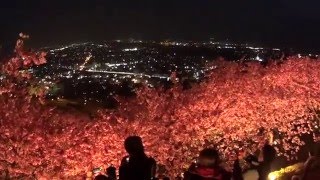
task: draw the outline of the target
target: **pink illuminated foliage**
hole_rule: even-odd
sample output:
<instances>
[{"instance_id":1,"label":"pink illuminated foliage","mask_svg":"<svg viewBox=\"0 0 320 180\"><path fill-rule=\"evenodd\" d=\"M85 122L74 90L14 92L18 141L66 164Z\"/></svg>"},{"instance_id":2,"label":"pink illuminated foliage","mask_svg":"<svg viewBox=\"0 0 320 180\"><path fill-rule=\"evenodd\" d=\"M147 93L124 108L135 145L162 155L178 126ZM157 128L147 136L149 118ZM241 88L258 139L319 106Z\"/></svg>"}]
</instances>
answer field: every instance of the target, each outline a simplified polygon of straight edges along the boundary
<instances>
[{"instance_id":1,"label":"pink illuminated foliage","mask_svg":"<svg viewBox=\"0 0 320 180\"><path fill-rule=\"evenodd\" d=\"M24 73L22 68L45 63L45 53L25 52L23 48L23 40L29 37L22 34L16 48L16 56L12 58L3 66L2 71L6 73L7 77L0 87L0 172L6 172L11 177L36 178L48 179L57 178L61 179L70 178L76 179L82 177L93 168L101 166L106 167L112 164L118 166L121 159L125 154L123 146L124 139L130 135L138 135L143 138L147 153L152 156L167 169L167 173L171 176L179 174L188 166L201 149L205 147L214 146L219 149L227 164L233 159L236 150L251 152L262 146L273 132L277 132L278 136L273 139L273 143L280 144L278 150L279 154L291 158L303 143L300 138L301 134L311 133L317 141L316 129L319 123L315 113L307 108L312 107L317 108L320 104L320 61L291 57L282 64L271 63L266 68L257 63L251 62L246 66L233 62L217 61L217 68L210 73L208 80L188 90L183 90L177 85L169 90L142 88L137 91L137 97L133 99L118 98L121 106L116 110L98 110L96 119L92 120L85 114L72 110L68 111L47 105L41 97L46 92L41 92L37 98L26 90L33 80L30 74Z\"/></svg>"}]
</instances>

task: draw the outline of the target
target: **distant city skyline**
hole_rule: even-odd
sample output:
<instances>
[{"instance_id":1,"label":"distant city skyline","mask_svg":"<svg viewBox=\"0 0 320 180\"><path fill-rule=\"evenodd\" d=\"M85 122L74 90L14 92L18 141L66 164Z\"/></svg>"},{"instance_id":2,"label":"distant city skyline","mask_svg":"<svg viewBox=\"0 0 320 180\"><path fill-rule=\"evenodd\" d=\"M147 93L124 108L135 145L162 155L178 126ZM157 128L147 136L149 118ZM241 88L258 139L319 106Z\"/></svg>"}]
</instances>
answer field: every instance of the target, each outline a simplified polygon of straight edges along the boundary
<instances>
[{"instance_id":1,"label":"distant city skyline","mask_svg":"<svg viewBox=\"0 0 320 180\"><path fill-rule=\"evenodd\" d=\"M134 87L144 84L150 87L155 87L164 86L168 88L172 85L171 76L174 72L175 81L181 83L185 89L191 86L192 83L198 83L205 79L206 74L216 68L215 59L222 57L229 61L256 61L266 65L269 59L277 59L281 60L286 53L277 48L265 48L246 45L239 45L230 43L204 42L183 42L175 41L149 42L130 39L132 40L117 40L112 42L98 43L80 43L50 48L41 49L47 52L47 63L43 65L34 67L28 70L39 79L39 84L46 85L51 92L47 95L51 98L57 98L61 97L70 98L81 98L84 104L90 101L100 102L106 100L113 95L125 91L130 94Z\"/></svg>"}]
</instances>

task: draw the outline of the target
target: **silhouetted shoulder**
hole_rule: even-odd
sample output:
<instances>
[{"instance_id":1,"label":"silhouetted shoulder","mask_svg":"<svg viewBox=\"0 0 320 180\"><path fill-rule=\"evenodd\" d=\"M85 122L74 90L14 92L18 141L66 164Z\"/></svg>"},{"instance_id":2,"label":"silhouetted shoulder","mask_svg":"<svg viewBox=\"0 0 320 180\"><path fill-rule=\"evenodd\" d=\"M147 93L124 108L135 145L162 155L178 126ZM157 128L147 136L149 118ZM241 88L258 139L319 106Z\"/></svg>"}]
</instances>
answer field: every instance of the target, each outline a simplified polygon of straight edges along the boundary
<instances>
[{"instance_id":1,"label":"silhouetted shoulder","mask_svg":"<svg viewBox=\"0 0 320 180\"><path fill-rule=\"evenodd\" d=\"M150 157L148 157L148 160L150 164L156 164L156 160L154 158Z\"/></svg>"},{"instance_id":2,"label":"silhouetted shoulder","mask_svg":"<svg viewBox=\"0 0 320 180\"><path fill-rule=\"evenodd\" d=\"M121 165L124 165L129 163L129 156L124 156L126 157L123 157L121 161Z\"/></svg>"}]
</instances>

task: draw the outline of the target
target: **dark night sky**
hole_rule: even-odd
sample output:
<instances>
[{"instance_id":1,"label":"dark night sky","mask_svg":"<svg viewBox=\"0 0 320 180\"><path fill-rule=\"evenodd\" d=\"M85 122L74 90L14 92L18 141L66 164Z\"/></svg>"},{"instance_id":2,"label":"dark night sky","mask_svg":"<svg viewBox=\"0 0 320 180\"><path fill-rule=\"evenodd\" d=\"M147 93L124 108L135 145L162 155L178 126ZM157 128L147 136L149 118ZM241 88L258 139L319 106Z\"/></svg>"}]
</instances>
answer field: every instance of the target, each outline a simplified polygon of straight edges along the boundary
<instances>
[{"instance_id":1,"label":"dark night sky","mask_svg":"<svg viewBox=\"0 0 320 180\"><path fill-rule=\"evenodd\" d=\"M314 0L198 0L62 0L2 0L0 7L0 42L13 40L20 31L26 32L32 36L32 46L38 46L55 45L64 43L90 41L99 41L111 39L122 39L131 37L145 39L167 39L165 38L192 40L206 40L212 37L221 40L229 39L238 42L249 42L269 46L279 46L320 49L320 0Z\"/></svg>"}]
</instances>

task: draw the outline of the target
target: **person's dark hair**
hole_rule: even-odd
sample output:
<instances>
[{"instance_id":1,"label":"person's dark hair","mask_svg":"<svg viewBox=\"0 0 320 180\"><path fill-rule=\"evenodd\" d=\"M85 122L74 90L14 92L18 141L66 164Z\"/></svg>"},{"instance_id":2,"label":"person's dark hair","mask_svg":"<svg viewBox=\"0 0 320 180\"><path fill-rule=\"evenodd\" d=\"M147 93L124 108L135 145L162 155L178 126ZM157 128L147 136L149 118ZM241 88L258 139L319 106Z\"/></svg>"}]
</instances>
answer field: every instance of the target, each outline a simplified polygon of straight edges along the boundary
<instances>
[{"instance_id":1,"label":"person's dark hair","mask_svg":"<svg viewBox=\"0 0 320 180\"><path fill-rule=\"evenodd\" d=\"M203 149L200 153L200 156L203 157L214 158L218 158L219 156L218 151L214 149L210 148L205 148L207 149Z\"/></svg>"},{"instance_id":2,"label":"person's dark hair","mask_svg":"<svg viewBox=\"0 0 320 180\"><path fill-rule=\"evenodd\" d=\"M109 178L107 176L103 175L99 175L95 177L94 180L109 180Z\"/></svg>"},{"instance_id":3,"label":"person's dark hair","mask_svg":"<svg viewBox=\"0 0 320 180\"><path fill-rule=\"evenodd\" d=\"M122 159L121 164L119 168L119 180L145 179L150 179L154 178L155 174L156 162L153 158L147 156L144 151L144 147L142 141L142 139L138 136L131 136L125 139L124 145L126 150L129 155L130 156L126 156Z\"/></svg>"},{"instance_id":4,"label":"person's dark hair","mask_svg":"<svg viewBox=\"0 0 320 180\"><path fill-rule=\"evenodd\" d=\"M126 139L124 143L125 148L129 155L135 155L144 154L144 148L141 137L137 136L130 136L127 138Z\"/></svg>"},{"instance_id":5,"label":"person's dark hair","mask_svg":"<svg viewBox=\"0 0 320 180\"><path fill-rule=\"evenodd\" d=\"M220 158L219 160L219 155L218 151L212 148L208 148L204 149L200 152L199 157L200 159L204 159L213 160L213 164L211 165L215 165L219 164Z\"/></svg>"},{"instance_id":6,"label":"person's dark hair","mask_svg":"<svg viewBox=\"0 0 320 180\"><path fill-rule=\"evenodd\" d=\"M106 175L107 175L109 179L116 179L116 168L115 167L111 165L111 166L106 169Z\"/></svg>"},{"instance_id":7,"label":"person's dark hair","mask_svg":"<svg viewBox=\"0 0 320 180\"><path fill-rule=\"evenodd\" d=\"M267 144L267 145L264 146L262 150L263 152L263 158L265 162L272 162L276 157L276 150L272 146Z\"/></svg>"}]
</instances>

